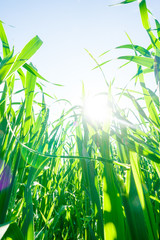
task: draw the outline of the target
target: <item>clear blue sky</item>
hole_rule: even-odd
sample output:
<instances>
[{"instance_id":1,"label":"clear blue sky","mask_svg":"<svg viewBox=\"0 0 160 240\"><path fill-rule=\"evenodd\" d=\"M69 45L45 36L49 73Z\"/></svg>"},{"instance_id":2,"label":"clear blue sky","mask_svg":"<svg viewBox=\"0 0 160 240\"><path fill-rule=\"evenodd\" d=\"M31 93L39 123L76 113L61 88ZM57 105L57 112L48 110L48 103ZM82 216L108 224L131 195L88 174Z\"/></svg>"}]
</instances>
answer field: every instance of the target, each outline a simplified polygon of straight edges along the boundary
<instances>
[{"instance_id":1,"label":"clear blue sky","mask_svg":"<svg viewBox=\"0 0 160 240\"><path fill-rule=\"evenodd\" d=\"M42 39L44 43L40 49L32 59L33 64L37 67L39 72L50 81L64 85L64 87L55 87L49 86L47 91L51 94L55 94L60 98L66 98L77 102L81 95L81 83L83 80L87 91L94 92L104 91L105 86L104 81L99 70L90 71L95 65L93 61L89 56L84 49L88 49L99 62L115 57L111 53L102 58L97 58L100 54L119 45L129 43L124 31L129 34L134 44L138 44L147 47L148 43L148 37L143 29L140 18L138 6L137 2L125 5L114 7L110 7L107 5L119 2L112 0L36 0L6 0L1 2L0 13L0 19L5 23L5 27L11 46L15 45L15 52L20 51L29 40L37 34ZM160 21L160 4L159 0L147 0L148 7ZM124 72L118 74L116 82L117 86L123 86L133 72L125 74ZM117 66L111 63L104 68L107 79L112 79L114 75ZM13 25L13 27L8 26Z\"/></svg>"}]
</instances>

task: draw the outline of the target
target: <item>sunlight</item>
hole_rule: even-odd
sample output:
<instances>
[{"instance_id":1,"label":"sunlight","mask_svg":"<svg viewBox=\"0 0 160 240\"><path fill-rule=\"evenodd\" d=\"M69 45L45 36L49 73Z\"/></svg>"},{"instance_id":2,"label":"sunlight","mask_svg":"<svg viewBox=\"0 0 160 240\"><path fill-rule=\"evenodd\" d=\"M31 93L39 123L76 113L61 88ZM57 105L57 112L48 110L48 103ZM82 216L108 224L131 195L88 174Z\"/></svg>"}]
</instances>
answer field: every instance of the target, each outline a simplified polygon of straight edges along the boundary
<instances>
[{"instance_id":1,"label":"sunlight","mask_svg":"<svg viewBox=\"0 0 160 240\"><path fill-rule=\"evenodd\" d=\"M107 96L105 95L96 95L92 97L88 97L85 101L84 110L84 114L86 118L90 121L99 123L103 123L108 121L111 117L112 113L111 104L108 104L107 100Z\"/></svg>"}]
</instances>

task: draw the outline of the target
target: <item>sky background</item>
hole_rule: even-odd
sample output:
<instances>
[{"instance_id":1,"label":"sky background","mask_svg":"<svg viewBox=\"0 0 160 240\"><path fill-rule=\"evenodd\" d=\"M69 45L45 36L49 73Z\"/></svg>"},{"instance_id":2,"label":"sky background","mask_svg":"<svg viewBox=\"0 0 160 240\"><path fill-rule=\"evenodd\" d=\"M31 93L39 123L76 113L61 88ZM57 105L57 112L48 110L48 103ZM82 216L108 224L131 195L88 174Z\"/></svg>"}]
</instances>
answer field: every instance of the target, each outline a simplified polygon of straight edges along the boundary
<instances>
[{"instance_id":1,"label":"sky background","mask_svg":"<svg viewBox=\"0 0 160 240\"><path fill-rule=\"evenodd\" d=\"M126 53L124 50L111 52L100 58L99 55L108 50L120 45L129 43L125 33L126 31L134 43L146 47L148 46L149 42L148 36L142 26L137 1L130 4L113 7L107 5L119 2L112 0L44 0L7 0L1 1L0 18L5 24L4 25L10 45L15 47L15 53L19 52L25 45L25 44L37 34L43 42L42 46L31 60L41 74L50 81L59 84L63 84L65 87L59 87L48 85L46 90L51 96L55 95L59 98L65 98L77 104L81 98L82 80L84 83L86 92L95 93L107 90L103 77L99 70L91 70L96 66L94 62L85 50L86 48L96 58L99 63ZM119 64L116 61L105 65L104 70L108 82L116 75L115 86L120 87L124 86L129 79L136 71L132 64L127 70L118 71L116 70ZM160 4L159 0L148 0L147 5L156 18L160 21ZM52 102L47 101L52 107Z\"/></svg>"}]
</instances>

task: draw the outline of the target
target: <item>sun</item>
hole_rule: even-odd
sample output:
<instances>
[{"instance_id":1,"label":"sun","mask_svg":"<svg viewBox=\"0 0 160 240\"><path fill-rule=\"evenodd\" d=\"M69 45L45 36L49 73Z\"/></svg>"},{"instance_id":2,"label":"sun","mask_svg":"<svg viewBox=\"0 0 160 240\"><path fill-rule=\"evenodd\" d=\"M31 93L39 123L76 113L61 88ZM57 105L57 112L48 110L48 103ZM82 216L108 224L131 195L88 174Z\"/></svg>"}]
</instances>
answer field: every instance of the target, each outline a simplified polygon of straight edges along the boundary
<instances>
[{"instance_id":1,"label":"sun","mask_svg":"<svg viewBox=\"0 0 160 240\"><path fill-rule=\"evenodd\" d=\"M111 119L112 113L112 109L111 104L108 103L107 99L107 95L97 94L98 95L91 96L85 99L84 108L84 115L89 121L97 123L104 123L108 121Z\"/></svg>"}]
</instances>

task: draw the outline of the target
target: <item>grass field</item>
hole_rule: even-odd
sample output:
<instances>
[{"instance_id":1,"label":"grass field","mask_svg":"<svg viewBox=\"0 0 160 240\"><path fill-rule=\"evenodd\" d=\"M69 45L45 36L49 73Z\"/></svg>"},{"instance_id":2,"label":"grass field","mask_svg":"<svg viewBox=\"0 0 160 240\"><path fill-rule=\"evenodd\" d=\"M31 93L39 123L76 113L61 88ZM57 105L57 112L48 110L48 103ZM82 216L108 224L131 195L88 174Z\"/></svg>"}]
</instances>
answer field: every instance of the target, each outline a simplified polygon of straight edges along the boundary
<instances>
[{"instance_id":1,"label":"grass field","mask_svg":"<svg viewBox=\"0 0 160 240\"><path fill-rule=\"evenodd\" d=\"M129 99L132 103L128 109L120 108L112 94L112 82L106 82L107 88L105 95L110 110L105 121L93 121L85 116L84 103L80 106L74 106L67 111L63 111L60 118L50 124L49 117L49 110L46 105L43 85L47 80L39 74L29 60L43 44L37 35L25 46L19 54L14 55L14 50L10 48L2 22L0 22L0 37L2 44L3 56L0 57L0 239L7 240L24 240L81 239L89 240L98 239L115 240L113 239L128 240L158 240L160 236L160 124L160 96L159 92L160 76L160 23L155 19L155 27L150 26L146 1L142 0L138 3L144 29L148 34L151 44L147 47L136 45L129 39L130 43L117 48L133 50L133 55L118 56L119 61L124 60L128 63L133 62L137 65L137 71L133 77L132 81L138 82L141 88L136 91L132 89L124 89L119 93L122 98ZM148 88L145 79L148 73L157 88L154 89ZM103 65L107 64L107 52L105 61L95 67L102 70ZM41 95L41 100L37 103L36 96L38 90ZM21 83L21 90L16 91L15 84ZM41 110L36 115L34 109L37 104ZM125 0L123 5L136 0ZM85 100L85 92L83 88L82 95ZM132 122L133 115L136 120Z\"/></svg>"}]
</instances>

